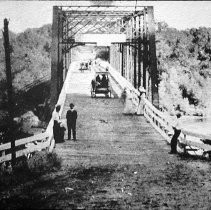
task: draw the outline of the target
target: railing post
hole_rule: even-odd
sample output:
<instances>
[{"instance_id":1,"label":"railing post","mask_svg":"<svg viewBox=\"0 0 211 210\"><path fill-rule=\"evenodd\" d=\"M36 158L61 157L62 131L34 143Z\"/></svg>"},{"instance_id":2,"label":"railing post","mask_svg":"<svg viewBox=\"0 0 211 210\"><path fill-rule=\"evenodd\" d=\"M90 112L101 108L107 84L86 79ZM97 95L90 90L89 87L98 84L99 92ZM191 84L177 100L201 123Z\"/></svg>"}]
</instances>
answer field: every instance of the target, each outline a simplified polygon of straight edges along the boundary
<instances>
[{"instance_id":1,"label":"railing post","mask_svg":"<svg viewBox=\"0 0 211 210\"><path fill-rule=\"evenodd\" d=\"M186 134L184 134L184 140L186 143ZM184 146L184 153L186 153L186 146Z\"/></svg>"}]
</instances>

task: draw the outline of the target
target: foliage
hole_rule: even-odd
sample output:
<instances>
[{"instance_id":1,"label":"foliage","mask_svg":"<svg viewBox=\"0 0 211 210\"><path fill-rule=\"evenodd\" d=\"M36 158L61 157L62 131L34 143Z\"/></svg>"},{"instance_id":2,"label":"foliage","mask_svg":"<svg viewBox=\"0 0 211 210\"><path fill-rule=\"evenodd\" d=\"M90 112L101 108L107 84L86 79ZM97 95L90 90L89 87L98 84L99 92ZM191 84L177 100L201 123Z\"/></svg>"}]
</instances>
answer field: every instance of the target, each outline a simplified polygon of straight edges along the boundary
<instances>
[{"instance_id":1,"label":"foliage","mask_svg":"<svg viewBox=\"0 0 211 210\"><path fill-rule=\"evenodd\" d=\"M61 167L61 160L56 153L51 153L44 151L40 151L42 152L36 152L33 156L33 157L28 160L28 167L31 172L35 174L41 174L44 172L51 171L57 169Z\"/></svg>"},{"instance_id":2,"label":"foliage","mask_svg":"<svg viewBox=\"0 0 211 210\"><path fill-rule=\"evenodd\" d=\"M28 85L38 80L46 80L50 78L50 57L51 35L51 25L46 25L42 27L37 29L28 29L22 33L16 34L10 32L9 37L10 35L11 55L11 64L14 90L16 93L24 89ZM4 52L3 39L0 39L0 93L1 99L5 92L5 65Z\"/></svg>"},{"instance_id":3,"label":"foliage","mask_svg":"<svg viewBox=\"0 0 211 210\"><path fill-rule=\"evenodd\" d=\"M159 93L160 97L160 104L162 108L171 112L177 109L179 109L187 114L203 114L200 112L209 108L211 95L210 91L211 73L211 28L203 28L186 30L180 31L169 27L162 23L158 29L156 37L157 37L156 43L159 75L160 75Z\"/></svg>"},{"instance_id":4,"label":"foliage","mask_svg":"<svg viewBox=\"0 0 211 210\"><path fill-rule=\"evenodd\" d=\"M95 59L99 58L103 60L108 61L109 59L109 49L106 47L97 47L95 48L96 54L96 55Z\"/></svg>"},{"instance_id":5,"label":"foliage","mask_svg":"<svg viewBox=\"0 0 211 210\"><path fill-rule=\"evenodd\" d=\"M1 166L0 171L0 190L6 188L4 187L9 187L31 180L48 172L55 171L59 170L61 166L61 160L55 152L50 153L46 151L42 151L38 152L35 152L33 156L29 159L28 160L25 156L18 158L17 157L16 163L12 169L11 164L12 163L5 163L5 162L0 165Z\"/></svg>"}]
</instances>

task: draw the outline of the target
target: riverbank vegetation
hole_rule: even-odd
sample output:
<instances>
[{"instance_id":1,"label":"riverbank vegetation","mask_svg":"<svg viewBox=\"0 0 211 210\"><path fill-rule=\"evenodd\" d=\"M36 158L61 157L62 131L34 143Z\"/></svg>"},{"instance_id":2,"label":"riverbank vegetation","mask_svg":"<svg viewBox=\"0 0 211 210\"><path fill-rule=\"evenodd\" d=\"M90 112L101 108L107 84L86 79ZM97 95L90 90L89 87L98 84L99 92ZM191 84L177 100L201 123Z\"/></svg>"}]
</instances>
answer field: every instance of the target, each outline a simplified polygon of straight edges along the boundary
<instances>
[{"instance_id":1,"label":"riverbank vegetation","mask_svg":"<svg viewBox=\"0 0 211 210\"><path fill-rule=\"evenodd\" d=\"M160 103L161 107L171 112L176 109L179 109L189 115L201 115L208 114L208 112L211 107L211 35L211 28L206 28L202 27L197 29L194 28L181 31L168 27L166 23L158 23L158 29L156 36L156 40L158 67L160 77L159 80L159 89Z\"/></svg>"}]
</instances>

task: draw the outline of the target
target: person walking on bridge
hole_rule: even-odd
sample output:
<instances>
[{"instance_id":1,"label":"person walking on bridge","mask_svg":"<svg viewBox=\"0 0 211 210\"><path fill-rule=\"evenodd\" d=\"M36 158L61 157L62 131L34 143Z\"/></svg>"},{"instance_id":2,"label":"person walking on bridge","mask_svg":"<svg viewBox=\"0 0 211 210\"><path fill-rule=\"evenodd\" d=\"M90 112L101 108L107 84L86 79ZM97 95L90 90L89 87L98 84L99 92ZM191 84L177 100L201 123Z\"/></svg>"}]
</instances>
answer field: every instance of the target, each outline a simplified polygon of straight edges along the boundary
<instances>
[{"instance_id":1,"label":"person walking on bridge","mask_svg":"<svg viewBox=\"0 0 211 210\"><path fill-rule=\"evenodd\" d=\"M68 133L68 140L71 140L71 131L73 134L73 140L76 141L76 124L77 116L77 112L74 108L74 104L72 103L70 103L70 109L67 111L66 116L67 121Z\"/></svg>"}]
</instances>

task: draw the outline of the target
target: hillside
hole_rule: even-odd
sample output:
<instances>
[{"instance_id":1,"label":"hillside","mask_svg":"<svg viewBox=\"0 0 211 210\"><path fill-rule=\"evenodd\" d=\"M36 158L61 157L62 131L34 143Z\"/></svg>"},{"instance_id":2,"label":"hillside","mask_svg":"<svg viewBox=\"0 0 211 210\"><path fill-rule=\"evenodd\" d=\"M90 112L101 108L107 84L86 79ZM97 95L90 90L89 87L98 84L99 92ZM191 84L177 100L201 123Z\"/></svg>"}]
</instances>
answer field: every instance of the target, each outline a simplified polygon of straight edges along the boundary
<instances>
[{"instance_id":1,"label":"hillside","mask_svg":"<svg viewBox=\"0 0 211 210\"><path fill-rule=\"evenodd\" d=\"M41 108L40 104L45 104L45 106L50 94L50 87L49 83L50 77L50 57L51 35L51 25L47 25L36 29L28 29L22 33L16 34L10 32L11 58L11 63L13 83L14 92L13 97L15 118L21 118L21 123L18 123L13 131L16 138L20 138L25 136L32 135L26 133L42 132L38 129L31 129L30 125L32 121L36 121L38 123L38 116L40 121L39 125L45 126L44 121L49 121L49 113L43 114L44 110L49 110L48 107ZM5 65L3 39L0 39L0 120L0 141L5 141L5 136L7 136L8 129L7 118L7 97L6 86ZM24 128L28 123L29 131Z\"/></svg>"},{"instance_id":2,"label":"hillside","mask_svg":"<svg viewBox=\"0 0 211 210\"><path fill-rule=\"evenodd\" d=\"M42 27L37 29L28 29L22 33L16 34L10 32L11 56L11 61L13 82L15 101L16 103L16 95L18 98L20 93L24 92L30 88L27 87L33 87L32 83L38 81L47 82L50 78L50 56L51 34L51 25L46 25ZM5 80L5 68L3 40L0 40L0 91L0 98L4 99L6 94L5 89L6 91Z\"/></svg>"},{"instance_id":3,"label":"hillside","mask_svg":"<svg viewBox=\"0 0 211 210\"><path fill-rule=\"evenodd\" d=\"M193 29L182 31L167 27L168 26L161 28L157 33L156 37L157 41L157 52L158 66L160 78L159 79L160 82L159 86L160 104L162 108L169 111L179 109L183 111L187 114L207 114L211 108L211 36L211 28L205 28Z\"/></svg>"}]
</instances>

